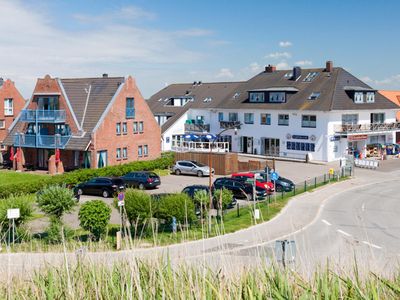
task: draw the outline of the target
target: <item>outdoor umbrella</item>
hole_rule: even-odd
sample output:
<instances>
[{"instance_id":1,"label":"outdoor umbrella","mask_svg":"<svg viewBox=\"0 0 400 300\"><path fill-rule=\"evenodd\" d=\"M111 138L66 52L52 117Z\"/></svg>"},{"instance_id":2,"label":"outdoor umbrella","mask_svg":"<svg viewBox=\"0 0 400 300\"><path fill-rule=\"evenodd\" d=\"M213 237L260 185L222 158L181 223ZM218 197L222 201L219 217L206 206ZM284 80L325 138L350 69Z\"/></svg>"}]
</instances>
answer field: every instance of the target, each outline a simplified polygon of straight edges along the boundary
<instances>
[{"instance_id":1,"label":"outdoor umbrella","mask_svg":"<svg viewBox=\"0 0 400 300\"><path fill-rule=\"evenodd\" d=\"M217 138L216 137L216 135L214 134L210 134L210 133L205 136L208 140L210 140Z\"/></svg>"}]
</instances>

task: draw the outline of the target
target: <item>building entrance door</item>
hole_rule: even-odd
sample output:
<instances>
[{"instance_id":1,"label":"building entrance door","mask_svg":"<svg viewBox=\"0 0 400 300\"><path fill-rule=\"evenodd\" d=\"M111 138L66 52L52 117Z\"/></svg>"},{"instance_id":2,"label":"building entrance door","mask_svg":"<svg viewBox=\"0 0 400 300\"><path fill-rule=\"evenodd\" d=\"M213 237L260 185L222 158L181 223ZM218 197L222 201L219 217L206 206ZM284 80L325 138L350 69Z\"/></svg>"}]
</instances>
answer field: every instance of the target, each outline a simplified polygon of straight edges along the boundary
<instances>
[{"instance_id":1,"label":"building entrance door","mask_svg":"<svg viewBox=\"0 0 400 300\"><path fill-rule=\"evenodd\" d=\"M48 167L48 162L49 154L47 149L38 149L38 168L43 169L47 169Z\"/></svg>"},{"instance_id":2,"label":"building entrance door","mask_svg":"<svg viewBox=\"0 0 400 300\"><path fill-rule=\"evenodd\" d=\"M270 138L263 138L262 140L262 144L264 155L271 156L279 156L280 154L280 139Z\"/></svg>"},{"instance_id":3,"label":"building entrance door","mask_svg":"<svg viewBox=\"0 0 400 300\"><path fill-rule=\"evenodd\" d=\"M253 137L242 136L241 139L241 149L243 153L253 154Z\"/></svg>"}]
</instances>

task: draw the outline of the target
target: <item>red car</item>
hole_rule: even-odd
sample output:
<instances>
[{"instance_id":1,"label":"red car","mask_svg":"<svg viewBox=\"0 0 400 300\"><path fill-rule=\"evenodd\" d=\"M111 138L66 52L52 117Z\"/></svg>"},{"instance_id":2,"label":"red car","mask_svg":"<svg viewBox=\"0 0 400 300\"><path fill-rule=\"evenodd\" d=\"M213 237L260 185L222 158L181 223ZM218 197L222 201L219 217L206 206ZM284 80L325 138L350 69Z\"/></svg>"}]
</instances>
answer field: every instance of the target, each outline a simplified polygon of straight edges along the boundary
<instances>
[{"instance_id":1,"label":"red car","mask_svg":"<svg viewBox=\"0 0 400 300\"><path fill-rule=\"evenodd\" d=\"M256 186L262 188L266 189L268 194L271 194L273 191L274 193L274 186L272 182L268 182L262 177L260 176L256 178ZM254 173L249 172L247 173L235 173L230 176L233 178L239 179L244 181L253 182L254 178Z\"/></svg>"}]
</instances>

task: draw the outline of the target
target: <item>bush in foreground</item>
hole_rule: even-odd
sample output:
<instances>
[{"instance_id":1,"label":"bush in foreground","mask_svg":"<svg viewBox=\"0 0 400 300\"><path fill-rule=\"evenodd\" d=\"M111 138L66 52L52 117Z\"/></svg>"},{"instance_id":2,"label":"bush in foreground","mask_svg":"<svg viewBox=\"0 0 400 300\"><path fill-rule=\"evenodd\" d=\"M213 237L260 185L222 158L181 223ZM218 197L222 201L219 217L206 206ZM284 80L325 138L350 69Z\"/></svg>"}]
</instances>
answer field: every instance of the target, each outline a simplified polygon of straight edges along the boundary
<instances>
[{"instance_id":1,"label":"bush in foreground","mask_svg":"<svg viewBox=\"0 0 400 300\"><path fill-rule=\"evenodd\" d=\"M127 189L125 192L125 204L124 209L125 209L128 220L133 227L137 224L141 225L154 216L156 209L155 205L152 200L149 194L148 194L143 191L138 190L134 189Z\"/></svg>"},{"instance_id":2,"label":"bush in foreground","mask_svg":"<svg viewBox=\"0 0 400 300\"><path fill-rule=\"evenodd\" d=\"M96 240L99 240L100 236L105 233L108 224L111 216L111 208L105 203L101 200L95 200L84 203L80 208L79 213L80 226L84 229L88 231L94 236Z\"/></svg>"},{"instance_id":3,"label":"bush in foreground","mask_svg":"<svg viewBox=\"0 0 400 300\"><path fill-rule=\"evenodd\" d=\"M158 210L156 214L157 218L166 220L168 223L172 223L172 218L175 217L177 221L181 224L191 224L196 218L195 211L195 207L193 201L187 194L183 193L178 193L176 194L171 194L160 198L158 205Z\"/></svg>"},{"instance_id":4,"label":"bush in foreground","mask_svg":"<svg viewBox=\"0 0 400 300\"><path fill-rule=\"evenodd\" d=\"M17 219L15 219L15 225L18 227L27 222L31 218L33 214L33 210L34 196L30 195L25 195L21 196L12 196L6 199L0 200L0 222L3 227L8 224L7 211L8 209L19 208L20 212L20 217Z\"/></svg>"}]
</instances>

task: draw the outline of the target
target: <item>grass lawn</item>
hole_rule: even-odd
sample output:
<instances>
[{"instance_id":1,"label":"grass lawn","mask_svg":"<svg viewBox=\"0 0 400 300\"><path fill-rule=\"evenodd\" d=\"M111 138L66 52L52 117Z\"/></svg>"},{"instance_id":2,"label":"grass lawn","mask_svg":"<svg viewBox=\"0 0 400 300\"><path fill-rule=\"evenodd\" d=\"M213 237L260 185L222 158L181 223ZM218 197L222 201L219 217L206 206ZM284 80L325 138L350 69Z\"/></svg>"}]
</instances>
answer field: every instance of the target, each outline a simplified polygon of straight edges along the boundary
<instances>
[{"instance_id":1,"label":"grass lawn","mask_svg":"<svg viewBox=\"0 0 400 300\"><path fill-rule=\"evenodd\" d=\"M42 174L35 174L20 172L1 170L0 173L0 186L3 186L8 184L12 184L30 181L38 181L43 179L44 178L49 176L50 175Z\"/></svg>"}]
</instances>

